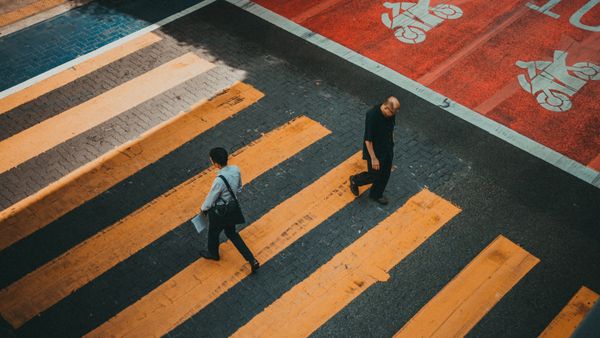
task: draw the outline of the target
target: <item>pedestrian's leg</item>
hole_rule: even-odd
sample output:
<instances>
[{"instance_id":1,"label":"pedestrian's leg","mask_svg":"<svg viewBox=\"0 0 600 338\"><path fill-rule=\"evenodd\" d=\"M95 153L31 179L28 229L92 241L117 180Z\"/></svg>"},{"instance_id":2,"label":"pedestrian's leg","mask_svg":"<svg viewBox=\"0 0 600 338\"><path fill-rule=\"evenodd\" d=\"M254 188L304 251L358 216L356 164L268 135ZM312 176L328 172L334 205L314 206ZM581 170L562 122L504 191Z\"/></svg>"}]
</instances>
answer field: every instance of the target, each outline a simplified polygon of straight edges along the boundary
<instances>
[{"instance_id":1,"label":"pedestrian's leg","mask_svg":"<svg viewBox=\"0 0 600 338\"><path fill-rule=\"evenodd\" d=\"M391 158L384 160L384 161L381 166L381 170L379 178L381 187L382 195L386 187L389 180L391 174L392 164L392 158Z\"/></svg>"},{"instance_id":2,"label":"pedestrian's leg","mask_svg":"<svg viewBox=\"0 0 600 338\"><path fill-rule=\"evenodd\" d=\"M248 262L252 262L256 260L255 259L252 253L236 230L234 225L224 227L226 236L230 239L236 248Z\"/></svg>"},{"instance_id":3,"label":"pedestrian's leg","mask_svg":"<svg viewBox=\"0 0 600 338\"><path fill-rule=\"evenodd\" d=\"M381 198L383 194L383 190L381 187L381 178L382 162L380 159L380 166L379 170L375 170L371 167L369 167L371 178L371 179L373 183L369 190L369 197L374 198L372 199L377 199Z\"/></svg>"},{"instance_id":4,"label":"pedestrian's leg","mask_svg":"<svg viewBox=\"0 0 600 338\"><path fill-rule=\"evenodd\" d=\"M219 236L221 232L223 229L223 227L217 224L209 224L208 231L208 252L210 255L214 257L219 258Z\"/></svg>"},{"instance_id":5,"label":"pedestrian's leg","mask_svg":"<svg viewBox=\"0 0 600 338\"><path fill-rule=\"evenodd\" d=\"M370 198L378 199L382 197L390 176L392 164L392 158L382 158L380 161L380 170L374 174L374 182L370 190Z\"/></svg>"},{"instance_id":6,"label":"pedestrian's leg","mask_svg":"<svg viewBox=\"0 0 600 338\"><path fill-rule=\"evenodd\" d=\"M368 171L362 172L353 176L352 177L354 181L354 182L357 186L361 186L373 183L374 179L373 170L372 168L370 159L367 160Z\"/></svg>"}]
</instances>

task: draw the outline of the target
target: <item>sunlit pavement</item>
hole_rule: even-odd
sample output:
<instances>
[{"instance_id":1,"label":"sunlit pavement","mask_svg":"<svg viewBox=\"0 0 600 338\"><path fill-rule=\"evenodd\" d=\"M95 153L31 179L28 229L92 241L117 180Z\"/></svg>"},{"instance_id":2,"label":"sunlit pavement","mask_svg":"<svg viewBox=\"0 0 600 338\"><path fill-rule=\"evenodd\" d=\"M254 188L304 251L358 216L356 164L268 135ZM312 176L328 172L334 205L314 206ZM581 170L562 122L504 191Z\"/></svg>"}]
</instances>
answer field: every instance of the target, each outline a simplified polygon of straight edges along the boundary
<instances>
[{"instance_id":1,"label":"sunlit pavement","mask_svg":"<svg viewBox=\"0 0 600 338\"><path fill-rule=\"evenodd\" d=\"M2 336L233 336L452 336L461 335L495 337L569 336L597 299L600 288L600 191L595 184L598 167L598 83L591 72L599 64L595 28L598 5L583 13L586 1L527 6L523 0L492 4L480 1L456 1L443 6L433 1L420 13L415 6L363 1L292 1L284 2L260 1L252 7L243 1L136 1L92 1L0 38L0 207L0 307ZM246 184L240 199L248 222L237 229L263 265L255 276L229 242L221 245L221 262L209 262L197 254L206 244L206 233L197 234L189 220L194 216L215 175L206 155L216 145L230 150ZM396 121L394 170L386 192L391 204L382 207L363 194L355 199L348 189L348 176L365 169L360 154L365 111L392 94L403 102ZM539 98L546 92L563 99L557 107Z\"/></svg>"}]
</instances>

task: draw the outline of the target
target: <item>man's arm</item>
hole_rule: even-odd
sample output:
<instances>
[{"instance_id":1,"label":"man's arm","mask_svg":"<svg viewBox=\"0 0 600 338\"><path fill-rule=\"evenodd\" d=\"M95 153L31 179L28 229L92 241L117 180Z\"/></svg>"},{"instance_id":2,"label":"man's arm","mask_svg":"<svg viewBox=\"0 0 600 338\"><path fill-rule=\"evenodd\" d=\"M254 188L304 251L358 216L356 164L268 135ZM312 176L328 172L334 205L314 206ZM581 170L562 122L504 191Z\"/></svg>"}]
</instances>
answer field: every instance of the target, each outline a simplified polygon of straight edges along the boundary
<instances>
[{"instance_id":1,"label":"man's arm","mask_svg":"<svg viewBox=\"0 0 600 338\"><path fill-rule=\"evenodd\" d=\"M372 168L375 170L379 170L380 165L378 160L375 154L373 146L373 141L375 134L373 117L370 112L366 114L365 125L365 144L371 160Z\"/></svg>"},{"instance_id":2,"label":"man's arm","mask_svg":"<svg viewBox=\"0 0 600 338\"><path fill-rule=\"evenodd\" d=\"M201 212L205 213L213 206L220 195L222 190L222 185L220 178L216 178L211 188L211 189L207 195L204 202L201 207Z\"/></svg>"},{"instance_id":3,"label":"man's arm","mask_svg":"<svg viewBox=\"0 0 600 338\"><path fill-rule=\"evenodd\" d=\"M380 164L375 154L373 147L373 142L366 139L365 144L370 157L371 161L372 168L375 170L379 170L380 166Z\"/></svg>"}]
</instances>

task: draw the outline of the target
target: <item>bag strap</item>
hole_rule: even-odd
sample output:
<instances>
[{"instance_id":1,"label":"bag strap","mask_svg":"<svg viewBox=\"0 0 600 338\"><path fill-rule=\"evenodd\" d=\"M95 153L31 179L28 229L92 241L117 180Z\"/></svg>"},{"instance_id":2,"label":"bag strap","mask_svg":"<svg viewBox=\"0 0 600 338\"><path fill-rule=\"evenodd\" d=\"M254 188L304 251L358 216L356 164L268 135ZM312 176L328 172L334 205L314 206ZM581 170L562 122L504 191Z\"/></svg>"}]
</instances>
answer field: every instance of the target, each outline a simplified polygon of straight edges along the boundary
<instances>
[{"instance_id":1,"label":"bag strap","mask_svg":"<svg viewBox=\"0 0 600 338\"><path fill-rule=\"evenodd\" d=\"M233 192L228 182L225 178L225 177L221 175L217 176L222 179L224 182L229 192L233 197L233 198L237 203L237 199L236 196Z\"/></svg>"}]
</instances>

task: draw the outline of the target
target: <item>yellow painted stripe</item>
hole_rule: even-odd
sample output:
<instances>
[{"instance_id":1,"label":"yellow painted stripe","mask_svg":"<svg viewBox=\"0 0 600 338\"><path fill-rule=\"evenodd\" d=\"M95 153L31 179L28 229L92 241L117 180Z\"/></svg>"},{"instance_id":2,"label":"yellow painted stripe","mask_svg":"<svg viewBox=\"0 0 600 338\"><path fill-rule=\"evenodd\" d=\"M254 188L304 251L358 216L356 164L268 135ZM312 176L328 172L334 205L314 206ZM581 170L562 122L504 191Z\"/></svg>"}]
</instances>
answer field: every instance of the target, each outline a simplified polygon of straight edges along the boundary
<instances>
[{"instance_id":1,"label":"yellow painted stripe","mask_svg":"<svg viewBox=\"0 0 600 338\"><path fill-rule=\"evenodd\" d=\"M210 168L172 189L106 229L78 245L64 254L32 272L0 292L0 313L15 328L19 326L106 271L194 216L199 210L199 200L206 195L215 177L215 168ZM231 162L241 168L245 182L249 182L331 132L310 118L301 117L269 133L232 155Z\"/></svg>"},{"instance_id":2,"label":"yellow painted stripe","mask_svg":"<svg viewBox=\"0 0 600 338\"><path fill-rule=\"evenodd\" d=\"M220 247L221 260L217 262L199 259L138 301L90 333L88 337L123 336L145 337L150 336L162 336L199 311L247 276L249 267L229 241ZM348 204L356 198L348 191L348 177L364 170L365 165L359 152L293 196L280 204L242 231L241 235L259 261L263 264L279 253Z\"/></svg>"},{"instance_id":3,"label":"yellow painted stripe","mask_svg":"<svg viewBox=\"0 0 600 338\"><path fill-rule=\"evenodd\" d=\"M37 83L20 91L0 99L0 115L23 104L33 100L49 92L65 85L98 69L109 64L134 52L161 40L162 38L153 33L148 33L124 44L83 62L71 68L65 70L51 77Z\"/></svg>"},{"instance_id":4,"label":"yellow painted stripe","mask_svg":"<svg viewBox=\"0 0 600 338\"><path fill-rule=\"evenodd\" d=\"M449 336L454 337L465 336L488 311L540 261L529 253L503 236L499 236L471 262L448 284L432 299L397 333L394 337L428 337Z\"/></svg>"},{"instance_id":5,"label":"yellow painted stripe","mask_svg":"<svg viewBox=\"0 0 600 338\"><path fill-rule=\"evenodd\" d=\"M408 200L406 204L338 254L303 281L296 285L235 333L232 337L304 337L308 336L372 285L378 282L389 280L389 271L452 218L459 213L460 209L428 190L423 190Z\"/></svg>"},{"instance_id":6,"label":"yellow painted stripe","mask_svg":"<svg viewBox=\"0 0 600 338\"><path fill-rule=\"evenodd\" d=\"M580 323L598 300L600 295L584 286L580 288L578 292L573 297L569 302L542 333L539 337L544 338L555 338L570 337L574 332Z\"/></svg>"},{"instance_id":7,"label":"yellow painted stripe","mask_svg":"<svg viewBox=\"0 0 600 338\"><path fill-rule=\"evenodd\" d=\"M47 10L62 4L69 0L40 0L1 15L0 16L0 27L2 27L36 14Z\"/></svg>"},{"instance_id":8,"label":"yellow painted stripe","mask_svg":"<svg viewBox=\"0 0 600 338\"><path fill-rule=\"evenodd\" d=\"M75 208L98 195L112 186L174 150L203 132L262 98L263 94L249 85L237 82L232 87L208 101L203 100L191 110L182 113L170 120L162 123L143 134L136 140L128 142L80 168L0 213L0 251L36 231Z\"/></svg>"},{"instance_id":9,"label":"yellow painted stripe","mask_svg":"<svg viewBox=\"0 0 600 338\"><path fill-rule=\"evenodd\" d=\"M29 159L100 124L141 103L214 67L215 65L191 53L189 53L160 66L144 74L83 103L0 142L0 174Z\"/></svg>"}]
</instances>

